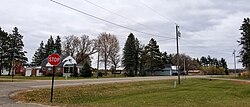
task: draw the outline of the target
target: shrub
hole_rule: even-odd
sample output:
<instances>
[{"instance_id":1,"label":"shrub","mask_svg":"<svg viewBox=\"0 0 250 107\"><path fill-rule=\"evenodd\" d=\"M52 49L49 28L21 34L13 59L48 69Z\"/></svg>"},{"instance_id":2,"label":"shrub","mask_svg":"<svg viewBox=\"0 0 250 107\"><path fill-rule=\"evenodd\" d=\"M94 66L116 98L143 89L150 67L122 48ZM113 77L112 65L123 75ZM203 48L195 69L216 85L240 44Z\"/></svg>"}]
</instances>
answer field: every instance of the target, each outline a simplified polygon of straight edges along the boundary
<instances>
[{"instance_id":1,"label":"shrub","mask_svg":"<svg viewBox=\"0 0 250 107\"><path fill-rule=\"evenodd\" d=\"M61 76L63 76L63 73L61 72L55 72L55 76L63 77Z\"/></svg>"},{"instance_id":2,"label":"shrub","mask_svg":"<svg viewBox=\"0 0 250 107\"><path fill-rule=\"evenodd\" d=\"M225 69L223 67L209 66L207 67L202 67L202 70L206 76L206 74L211 75L220 75L225 74Z\"/></svg>"},{"instance_id":3,"label":"shrub","mask_svg":"<svg viewBox=\"0 0 250 107\"><path fill-rule=\"evenodd\" d=\"M245 71L240 74L242 77L249 77L249 71Z\"/></svg>"},{"instance_id":4,"label":"shrub","mask_svg":"<svg viewBox=\"0 0 250 107\"><path fill-rule=\"evenodd\" d=\"M86 77L91 77L93 75L92 72L90 65L87 63L85 63L83 69L80 70L81 76Z\"/></svg>"},{"instance_id":5,"label":"shrub","mask_svg":"<svg viewBox=\"0 0 250 107\"><path fill-rule=\"evenodd\" d=\"M98 77L103 77L103 73L102 72L98 72L97 76L98 74Z\"/></svg>"}]
</instances>

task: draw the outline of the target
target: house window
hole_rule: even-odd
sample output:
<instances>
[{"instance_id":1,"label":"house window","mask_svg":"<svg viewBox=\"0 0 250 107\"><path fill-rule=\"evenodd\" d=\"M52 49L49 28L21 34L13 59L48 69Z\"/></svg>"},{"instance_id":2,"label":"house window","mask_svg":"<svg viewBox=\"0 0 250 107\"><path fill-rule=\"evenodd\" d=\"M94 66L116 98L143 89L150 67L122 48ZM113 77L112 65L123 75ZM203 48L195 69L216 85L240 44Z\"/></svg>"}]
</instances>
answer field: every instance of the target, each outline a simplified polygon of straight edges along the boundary
<instances>
[{"instance_id":1,"label":"house window","mask_svg":"<svg viewBox=\"0 0 250 107\"><path fill-rule=\"evenodd\" d=\"M68 73L69 71L68 67L65 67L64 69L64 73Z\"/></svg>"}]
</instances>

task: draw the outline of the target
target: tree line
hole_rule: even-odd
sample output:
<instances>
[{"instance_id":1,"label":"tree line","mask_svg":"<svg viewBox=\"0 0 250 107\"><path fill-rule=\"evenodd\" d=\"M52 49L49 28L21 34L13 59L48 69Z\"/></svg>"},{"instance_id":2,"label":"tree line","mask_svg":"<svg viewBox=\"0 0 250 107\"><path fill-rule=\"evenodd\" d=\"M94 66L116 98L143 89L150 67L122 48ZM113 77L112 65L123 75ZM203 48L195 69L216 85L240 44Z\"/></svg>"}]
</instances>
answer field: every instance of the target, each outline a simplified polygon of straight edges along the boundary
<instances>
[{"instance_id":1,"label":"tree line","mask_svg":"<svg viewBox=\"0 0 250 107\"><path fill-rule=\"evenodd\" d=\"M46 44L44 45L43 41L41 41L40 45L36 51L33 57L32 61L32 65L36 66L40 65L42 61L50 55L55 49L57 52L57 54L67 56L71 56L76 59L76 62L81 65L86 66L91 65L91 55L96 53L98 52L101 58L100 62L104 63L105 70L106 72L108 66L112 66L115 68L117 67L119 62L120 62L120 55L118 54L120 50L119 43L119 42L115 35L104 32L99 35L96 39L90 39L89 36L85 35L79 36L72 35L66 36L62 42L61 43L60 35L59 37L58 35L54 42L54 40L52 36L48 39Z\"/></svg>"},{"instance_id":2,"label":"tree line","mask_svg":"<svg viewBox=\"0 0 250 107\"><path fill-rule=\"evenodd\" d=\"M122 51L122 54L119 54L120 48L119 42L117 38L114 34L103 32L98 35L97 38L92 39L86 35L79 36L71 35L67 36L62 39L59 35L54 39L51 35L46 42L41 41L39 46L35 52L33 56L31 66L39 66L43 60L56 51L58 54L66 56L71 56L75 58L77 63L87 67L91 66L91 55L98 53L98 56L100 56L100 60L104 65L105 72L106 71L111 68L115 70L119 66L119 62L124 68L127 76L141 76L152 75L156 71L161 71L167 64L176 65L176 54L170 54L166 52L161 52L156 40L152 37L146 45L141 43L138 38L137 39L133 33L129 34ZM16 62L18 61L22 64L27 64L27 59L25 56L25 51L22 50L24 45L22 41L23 36L19 33L17 28L15 27L12 34L9 34L2 30L1 31L1 41L10 41L8 42L1 42L1 61L3 66L7 68L13 68L13 62L12 64L13 58ZM227 65L225 59L222 58L219 60L215 58L208 57L194 58L184 54L180 54L180 68L183 72L185 63L185 70L198 69L203 70L207 72L207 74L223 74L227 72ZM216 71L217 69L220 73ZM17 47L19 48L12 48Z\"/></svg>"}]
</instances>

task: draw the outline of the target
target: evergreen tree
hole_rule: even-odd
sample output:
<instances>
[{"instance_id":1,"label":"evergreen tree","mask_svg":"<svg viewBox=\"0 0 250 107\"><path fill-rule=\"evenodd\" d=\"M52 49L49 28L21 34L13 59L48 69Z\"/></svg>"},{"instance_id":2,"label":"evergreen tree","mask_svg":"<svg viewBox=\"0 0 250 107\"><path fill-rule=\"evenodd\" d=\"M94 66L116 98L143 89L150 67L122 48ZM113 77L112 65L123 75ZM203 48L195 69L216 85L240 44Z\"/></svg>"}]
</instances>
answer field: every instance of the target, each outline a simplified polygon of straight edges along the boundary
<instances>
[{"instance_id":1,"label":"evergreen tree","mask_svg":"<svg viewBox=\"0 0 250 107\"><path fill-rule=\"evenodd\" d=\"M55 39L55 44L54 48L57 52L57 54L61 55L62 53L61 44L61 40L60 36L57 36L56 41Z\"/></svg>"},{"instance_id":2,"label":"evergreen tree","mask_svg":"<svg viewBox=\"0 0 250 107\"><path fill-rule=\"evenodd\" d=\"M171 64L171 60L169 55L167 55L167 52L163 52L162 55L162 59L165 65L166 64Z\"/></svg>"},{"instance_id":3,"label":"evergreen tree","mask_svg":"<svg viewBox=\"0 0 250 107\"><path fill-rule=\"evenodd\" d=\"M43 41L41 41L40 46L35 53L32 60L32 65L37 66L39 66L44 59L46 58L45 55L45 50Z\"/></svg>"},{"instance_id":4,"label":"evergreen tree","mask_svg":"<svg viewBox=\"0 0 250 107\"><path fill-rule=\"evenodd\" d=\"M135 65L133 69L135 70L135 76L137 76L138 72L139 62L140 64L139 59L140 45L139 41L136 37L135 42L135 56L134 54L135 58Z\"/></svg>"},{"instance_id":5,"label":"evergreen tree","mask_svg":"<svg viewBox=\"0 0 250 107\"><path fill-rule=\"evenodd\" d=\"M225 70L225 74L228 75L229 74L227 66L227 63L225 59L223 58L221 58L220 62L219 60L220 64L219 64L221 68L222 66Z\"/></svg>"},{"instance_id":6,"label":"evergreen tree","mask_svg":"<svg viewBox=\"0 0 250 107\"><path fill-rule=\"evenodd\" d=\"M243 23L240 28L241 32L242 30L241 34L242 36L238 42L242 47L240 53L241 63L242 61L243 66L247 68L249 71L250 69L250 19L248 18L244 18Z\"/></svg>"},{"instance_id":7,"label":"evergreen tree","mask_svg":"<svg viewBox=\"0 0 250 107\"><path fill-rule=\"evenodd\" d=\"M155 71L156 70L158 70L164 68L164 63L162 59L162 54L159 49L159 46L158 46L156 41L152 38L149 42L149 43L145 48L145 50L150 57L147 59L150 64L150 68L149 69L151 73Z\"/></svg>"},{"instance_id":8,"label":"evergreen tree","mask_svg":"<svg viewBox=\"0 0 250 107\"><path fill-rule=\"evenodd\" d=\"M139 74L142 76L146 76L145 65L147 57L145 50L144 51L145 46L141 44L139 46L139 58L138 56L139 60Z\"/></svg>"},{"instance_id":9,"label":"evergreen tree","mask_svg":"<svg viewBox=\"0 0 250 107\"><path fill-rule=\"evenodd\" d=\"M131 33L130 33L126 41L125 45L123 49L123 54L122 63L125 68L125 69L128 73L128 76L135 76L134 70L135 72L136 59L135 61L136 57L135 59L136 55L136 47L135 43L136 44L134 35Z\"/></svg>"},{"instance_id":10,"label":"evergreen tree","mask_svg":"<svg viewBox=\"0 0 250 107\"><path fill-rule=\"evenodd\" d=\"M9 40L8 33L1 29L1 26L0 29L0 76L2 72L4 66L7 67L8 63L6 63L5 59L9 57L7 56L5 56L9 54L6 54L8 50L9 42L8 43Z\"/></svg>"},{"instance_id":11,"label":"evergreen tree","mask_svg":"<svg viewBox=\"0 0 250 107\"><path fill-rule=\"evenodd\" d=\"M207 63L208 65L208 61L206 57L202 56L200 59L200 62L202 66L208 66Z\"/></svg>"},{"instance_id":12,"label":"evergreen tree","mask_svg":"<svg viewBox=\"0 0 250 107\"><path fill-rule=\"evenodd\" d=\"M9 74L10 76L10 72L13 65L15 66L15 63L14 62L18 61L22 63L23 64L27 62L28 60L25 55L26 51L23 51L23 46L24 48L23 40L22 42L23 36L21 34L20 35L17 27L14 27L13 31L12 31L13 33L9 35L10 39L10 43L9 41L10 45L9 49L10 57L10 67L8 76Z\"/></svg>"},{"instance_id":13,"label":"evergreen tree","mask_svg":"<svg viewBox=\"0 0 250 107\"><path fill-rule=\"evenodd\" d=\"M55 45L54 47L54 41L52 36L50 36L50 38L48 40L46 45L45 46L45 56L46 58L51 54L53 53L55 48L54 49Z\"/></svg>"}]
</instances>

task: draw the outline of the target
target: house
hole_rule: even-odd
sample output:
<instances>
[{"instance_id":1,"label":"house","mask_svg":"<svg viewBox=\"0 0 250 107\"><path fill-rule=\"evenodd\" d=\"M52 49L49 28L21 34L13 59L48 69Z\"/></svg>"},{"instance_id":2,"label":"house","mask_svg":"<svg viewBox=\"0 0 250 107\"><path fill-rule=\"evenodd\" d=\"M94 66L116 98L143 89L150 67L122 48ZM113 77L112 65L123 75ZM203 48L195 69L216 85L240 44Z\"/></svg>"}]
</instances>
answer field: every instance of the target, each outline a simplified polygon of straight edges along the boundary
<instances>
[{"instance_id":1,"label":"house","mask_svg":"<svg viewBox=\"0 0 250 107\"><path fill-rule=\"evenodd\" d=\"M9 71L9 69L3 68L2 67L1 74L2 75L8 75Z\"/></svg>"},{"instance_id":2,"label":"house","mask_svg":"<svg viewBox=\"0 0 250 107\"><path fill-rule=\"evenodd\" d=\"M42 71L41 66L37 66L35 67L26 67L26 73L25 71L24 76L43 76L43 72Z\"/></svg>"},{"instance_id":3,"label":"house","mask_svg":"<svg viewBox=\"0 0 250 107\"><path fill-rule=\"evenodd\" d=\"M76 61L73 57L69 56L61 56L60 59L61 62L60 63L57 67L56 65L55 71L55 75L58 76L71 76L77 73L78 75L79 73L79 72L82 67L77 65ZM48 62L48 58L47 58L43 60L41 64L41 73L42 71L44 75L50 75L52 74L52 70L53 66Z\"/></svg>"},{"instance_id":4,"label":"house","mask_svg":"<svg viewBox=\"0 0 250 107\"><path fill-rule=\"evenodd\" d=\"M165 64L163 69L162 70L158 70L154 72L154 75L159 76L169 76L178 75L178 73L177 66L173 66L170 64Z\"/></svg>"}]
</instances>

